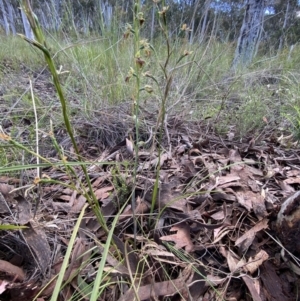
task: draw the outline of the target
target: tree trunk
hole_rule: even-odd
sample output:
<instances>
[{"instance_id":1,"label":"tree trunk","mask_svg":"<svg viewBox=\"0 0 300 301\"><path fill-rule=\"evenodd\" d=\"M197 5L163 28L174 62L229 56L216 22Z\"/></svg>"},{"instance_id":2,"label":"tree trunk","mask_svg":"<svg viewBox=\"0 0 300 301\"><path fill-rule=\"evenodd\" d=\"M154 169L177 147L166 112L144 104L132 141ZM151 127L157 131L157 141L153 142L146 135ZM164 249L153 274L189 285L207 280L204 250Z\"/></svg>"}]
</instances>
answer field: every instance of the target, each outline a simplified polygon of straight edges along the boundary
<instances>
[{"instance_id":1,"label":"tree trunk","mask_svg":"<svg viewBox=\"0 0 300 301\"><path fill-rule=\"evenodd\" d=\"M8 15L10 26L11 32L12 30L13 35L16 35L15 18L13 17L17 14L14 11L13 5L12 4L7 2Z\"/></svg>"},{"instance_id":2,"label":"tree trunk","mask_svg":"<svg viewBox=\"0 0 300 301\"><path fill-rule=\"evenodd\" d=\"M282 32L279 43L278 51L282 51L281 50L283 46L285 31L285 30L287 26L287 22L289 14L290 4L290 0L288 0L287 3L285 14L284 23L283 22Z\"/></svg>"},{"instance_id":3,"label":"tree trunk","mask_svg":"<svg viewBox=\"0 0 300 301\"><path fill-rule=\"evenodd\" d=\"M232 65L232 69L235 69L239 66L245 67L250 64L254 56L255 50L258 45L261 31L263 25L265 10L267 0L247 0L242 27L241 28L238 40L234 59Z\"/></svg>"},{"instance_id":4,"label":"tree trunk","mask_svg":"<svg viewBox=\"0 0 300 301\"><path fill-rule=\"evenodd\" d=\"M10 30L9 29L9 24L7 20L6 10L5 10L3 1L1 0L0 1L0 11L2 11L4 26L6 35L9 35Z\"/></svg>"},{"instance_id":5,"label":"tree trunk","mask_svg":"<svg viewBox=\"0 0 300 301\"><path fill-rule=\"evenodd\" d=\"M209 9L211 4L211 0L206 0L204 6L204 15L202 24L201 29L200 38L200 42L204 40L205 39L205 35L207 30L207 22Z\"/></svg>"},{"instance_id":6,"label":"tree trunk","mask_svg":"<svg viewBox=\"0 0 300 301\"><path fill-rule=\"evenodd\" d=\"M201 0L197 0L197 1L194 5L193 13L191 19L191 30L190 39L190 43L193 43L194 41L194 36L195 36L198 29L198 27L196 31L195 27L196 15L197 15L200 3Z\"/></svg>"},{"instance_id":7,"label":"tree trunk","mask_svg":"<svg viewBox=\"0 0 300 301\"><path fill-rule=\"evenodd\" d=\"M29 39L34 40L34 35L29 23L29 22L25 13L23 10L24 9L21 9L21 13L23 25L25 33L25 36Z\"/></svg>"}]
</instances>

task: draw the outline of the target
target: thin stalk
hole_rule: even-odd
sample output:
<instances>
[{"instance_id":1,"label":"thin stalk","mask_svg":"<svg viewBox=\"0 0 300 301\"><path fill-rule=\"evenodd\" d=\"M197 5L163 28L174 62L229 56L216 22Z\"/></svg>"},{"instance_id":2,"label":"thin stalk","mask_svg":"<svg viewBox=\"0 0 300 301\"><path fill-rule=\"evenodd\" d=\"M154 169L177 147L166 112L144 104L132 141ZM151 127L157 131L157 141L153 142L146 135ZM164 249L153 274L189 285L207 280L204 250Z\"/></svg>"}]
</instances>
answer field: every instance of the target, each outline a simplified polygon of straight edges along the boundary
<instances>
[{"instance_id":1,"label":"thin stalk","mask_svg":"<svg viewBox=\"0 0 300 301\"><path fill-rule=\"evenodd\" d=\"M82 159L79 153L79 151L73 132L67 109L67 103L59 80L58 73L56 69L50 53L46 44L46 42L42 31L37 18L34 14L32 10L30 5L29 0L22 0L23 8L26 14L34 34L36 40L31 40L22 35L19 35L29 43L38 48L43 52L45 60L52 75L53 81L60 100L64 122L67 131L77 156L77 160L81 163ZM88 202L96 216L98 221L106 232L108 231L105 220L101 213L99 204L93 190L91 182L87 172L86 166L84 164L80 164L81 167L88 185L89 192L91 197L86 194Z\"/></svg>"},{"instance_id":2,"label":"thin stalk","mask_svg":"<svg viewBox=\"0 0 300 301\"><path fill-rule=\"evenodd\" d=\"M140 21L138 18L138 14L140 10L140 1L136 0L134 4L134 14L133 18L134 26L134 55L135 77L136 81L135 82L135 97L133 106L133 110L135 123L135 137L136 135L135 152L134 172L133 181L133 190L131 199L131 203L133 215L133 219L134 235L133 246L135 250L136 247L137 223L135 215L135 197L136 177L138 165L138 153L139 131L139 120L138 118L139 114L139 110L140 90L141 84L140 80L142 67L140 60L140 55L139 51L140 45L140 25L141 27Z\"/></svg>"},{"instance_id":3,"label":"thin stalk","mask_svg":"<svg viewBox=\"0 0 300 301\"><path fill-rule=\"evenodd\" d=\"M38 124L38 120L36 106L33 90L32 83L31 79L30 81L30 89L33 106L33 108L35 119L35 126L36 144L36 153L39 155L40 154L39 149L39 143ZM37 199L35 203L34 218L36 215L36 213L40 202L41 194L41 187L39 181L37 184ZM40 161L40 160L39 156L36 157L38 167L37 165L37 172L36 177L39 179L41 179L41 168L39 167Z\"/></svg>"},{"instance_id":4,"label":"thin stalk","mask_svg":"<svg viewBox=\"0 0 300 301\"><path fill-rule=\"evenodd\" d=\"M156 129L156 133L158 129L160 123L161 127L159 137L158 160L157 168L156 173L156 178L153 190L151 205L150 214L152 214L154 210L155 204L158 196L159 182L160 167L161 157L161 146L163 135L163 130L165 121L166 111L166 103L169 93L170 88L172 81L172 75L169 75L167 69L172 51L171 53L169 38L167 32L167 24L166 13L167 9L164 5L159 13L160 17L159 20L159 24L162 30L164 36L166 40L167 52L167 56L164 65L160 65L164 74L166 80L166 84L162 98L160 110L157 121ZM159 210L160 212L160 207ZM164 0L163 3L164 4Z\"/></svg>"}]
</instances>

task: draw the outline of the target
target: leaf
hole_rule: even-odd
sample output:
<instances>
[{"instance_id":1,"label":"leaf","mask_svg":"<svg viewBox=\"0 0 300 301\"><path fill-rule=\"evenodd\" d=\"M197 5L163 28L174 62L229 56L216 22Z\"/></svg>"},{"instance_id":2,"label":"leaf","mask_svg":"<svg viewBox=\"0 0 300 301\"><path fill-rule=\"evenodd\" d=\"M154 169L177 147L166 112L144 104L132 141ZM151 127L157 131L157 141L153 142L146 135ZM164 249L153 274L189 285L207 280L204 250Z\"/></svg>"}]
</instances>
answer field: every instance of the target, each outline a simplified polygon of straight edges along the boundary
<instances>
[{"instance_id":1,"label":"leaf","mask_svg":"<svg viewBox=\"0 0 300 301\"><path fill-rule=\"evenodd\" d=\"M0 280L1 281L0 286L0 295L6 290L6 286L10 283L4 280Z\"/></svg>"},{"instance_id":2,"label":"leaf","mask_svg":"<svg viewBox=\"0 0 300 301\"><path fill-rule=\"evenodd\" d=\"M81 195L75 199L71 208L70 207L70 212L73 213L79 213L82 209L84 205L86 202L86 198L83 196Z\"/></svg>"},{"instance_id":3,"label":"leaf","mask_svg":"<svg viewBox=\"0 0 300 301\"><path fill-rule=\"evenodd\" d=\"M247 264L245 265L244 269L250 273L251 274L253 274L261 265L261 264L269 258L269 255L264 250L260 250L254 257L250 257Z\"/></svg>"},{"instance_id":4,"label":"leaf","mask_svg":"<svg viewBox=\"0 0 300 301\"><path fill-rule=\"evenodd\" d=\"M295 177L297 178L289 178L285 180L284 179L284 183L289 184L300 184L300 177Z\"/></svg>"},{"instance_id":5,"label":"leaf","mask_svg":"<svg viewBox=\"0 0 300 301\"><path fill-rule=\"evenodd\" d=\"M130 140L126 138L126 148L129 154L133 156L134 154L134 147L132 141L130 141Z\"/></svg>"},{"instance_id":6,"label":"leaf","mask_svg":"<svg viewBox=\"0 0 300 301\"><path fill-rule=\"evenodd\" d=\"M248 277L249 276L242 276L243 281L244 281L247 286L252 297L252 300L255 301L262 301L262 300L259 294L259 283L257 279L253 279Z\"/></svg>"},{"instance_id":7,"label":"leaf","mask_svg":"<svg viewBox=\"0 0 300 301\"><path fill-rule=\"evenodd\" d=\"M8 196L9 192L13 189L13 186L3 183L0 183L0 193L2 193L4 197Z\"/></svg>"},{"instance_id":8,"label":"leaf","mask_svg":"<svg viewBox=\"0 0 300 301\"><path fill-rule=\"evenodd\" d=\"M161 208L167 207L169 208L173 208L177 210L185 212L186 210L186 200L182 197L180 193L174 189L176 184L172 183L162 183L160 186L159 190L158 207Z\"/></svg>"},{"instance_id":9,"label":"leaf","mask_svg":"<svg viewBox=\"0 0 300 301\"><path fill-rule=\"evenodd\" d=\"M98 200L102 200L108 198L110 194L111 193L108 193L114 189L113 186L108 186L106 187L105 187L98 189L94 192L97 199Z\"/></svg>"},{"instance_id":10,"label":"leaf","mask_svg":"<svg viewBox=\"0 0 300 301\"><path fill-rule=\"evenodd\" d=\"M245 265L245 260L243 259L239 259L237 255L231 251L228 251L226 256L228 265L230 270L232 273L236 272Z\"/></svg>"},{"instance_id":11,"label":"leaf","mask_svg":"<svg viewBox=\"0 0 300 301\"><path fill-rule=\"evenodd\" d=\"M182 293L182 291L186 290L190 282L192 282L194 278L190 277L183 276L179 278L167 281L157 282L149 284L142 286L139 285L136 289L138 296L138 300L147 300L151 298L156 299L161 296L172 296L177 293ZM133 290L129 289L126 293L119 298L118 301L130 301L135 300L135 295Z\"/></svg>"},{"instance_id":12,"label":"leaf","mask_svg":"<svg viewBox=\"0 0 300 301\"><path fill-rule=\"evenodd\" d=\"M230 271L233 273L245 265L245 263L246 263L244 259L239 259L238 255L237 255L232 251L222 246L219 249L220 253L227 259L227 263Z\"/></svg>"},{"instance_id":13,"label":"leaf","mask_svg":"<svg viewBox=\"0 0 300 301\"><path fill-rule=\"evenodd\" d=\"M252 243L255 237L256 233L264 229L268 228L268 222L269 220L265 218L259 222L253 227L236 240L235 245L236 246L240 247L241 251L243 252L249 248L249 247Z\"/></svg>"},{"instance_id":14,"label":"leaf","mask_svg":"<svg viewBox=\"0 0 300 301\"><path fill-rule=\"evenodd\" d=\"M23 196L19 195L14 199L18 201L18 223L22 225L27 224L31 218L32 217L31 210L31 203L24 198Z\"/></svg>"},{"instance_id":15,"label":"leaf","mask_svg":"<svg viewBox=\"0 0 300 301\"><path fill-rule=\"evenodd\" d=\"M25 274L23 270L19 267L14 265L9 262L4 260L0 260L0 271L1 275L2 275L9 280L13 280L14 278L14 281L23 282L25 279Z\"/></svg>"},{"instance_id":16,"label":"leaf","mask_svg":"<svg viewBox=\"0 0 300 301\"><path fill-rule=\"evenodd\" d=\"M165 236L160 237L161 240L166 241L171 241L175 242L175 248L181 249L179 248L186 248L184 249L188 252L192 252L194 250L194 246L191 240L190 233L190 227L185 223L181 223L179 224L174 226L169 230L172 231L177 231L176 234L173 234Z\"/></svg>"},{"instance_id":17,"label":"leaf","mask_svg":"<svg viewBox=\"0 0 300 301\"><path fill-rule=\"evenodd\" d=\"M268 124L268 120L264 115L263 118L262 118L265 123Z\"/></svg>"},{"instance_id":18,"label":"leaf","mask_svg":"<svg viewBox=\"0 0 300 301\"><path fill-rule=\"evenodd\" d=\"M22 226L10 225L6 225L2 224L1 226L0 224L0 230L18 230L27 228L26 226Z\"/></svg>"},{"instance_id":19,"label":"leaf","mask_svg":"<svg viewBox=\"0 0 300 301\"><path fill-rule=\"evenodd\" d=\"M221 186L228 183L232 182L236 182L240 180L240 177L236 175L229 175L225 176L219 177L217 182L219 187L220 186Z\"/></svg>"},{"instance_id":20,"label":"leaf","mask_svg":"<svg viewBox=\"0 0 300 301\"><path fill-rule=\"evenodd\" d=\"M42 273L45 273L51 261L51 252L49 244L47 240L47 237L44 231L36 227L33 221L31 221L27 224L28 228L22 231L22 232L26 242L32 251L35 256L35 263L38 267Z\"/></svg>"}]
</instances>

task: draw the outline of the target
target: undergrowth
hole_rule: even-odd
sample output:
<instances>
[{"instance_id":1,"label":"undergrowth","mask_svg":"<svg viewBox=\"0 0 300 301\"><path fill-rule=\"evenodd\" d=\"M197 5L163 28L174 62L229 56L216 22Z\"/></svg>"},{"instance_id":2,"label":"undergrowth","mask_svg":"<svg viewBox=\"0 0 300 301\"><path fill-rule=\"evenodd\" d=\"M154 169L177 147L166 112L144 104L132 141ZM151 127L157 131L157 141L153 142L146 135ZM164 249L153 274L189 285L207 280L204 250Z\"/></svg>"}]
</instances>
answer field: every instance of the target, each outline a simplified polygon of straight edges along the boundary
<instances>
[{"instance_id":1,"label":"undergrowth","mask_svg":"<svg viewBox=\"0 0 300 301\"><path fill-rule=\"evenodd\" d=\"M180 71L174 76L170 94L169 107L177 103L173 111L184 110L192 118L212 118L217 116L220 109L224 112L225 117L217 120L217 127L222 127L225 133L228 126L236 126L238 135L242 136L247 134L247 130L261 130L264 125L261 118L265 116L269 120L282 118L282 113L292 104L288 93L282 93L285 89L296 92L300 75L297 68L297 48L292 52L290 58L282 54L272 57L264 56L255 60L249 70L244 70L237 74L230 74L229 70L233 49L233 45L225 45L217 41L211 40L205 45L189 45L194 58L187 64L180 67ZM77 119L90 117L102 106L115 105L131 101L135 92L132 86L125 82L132 51L132 36L124 40L122 36L116 37L101 38L92 36L73 42L66 37L62 40L50 34L47 38L58 69L61 65L61 73L60 77L67 97L73 100L72 115ZM24 42L16 37L3 37L0 52L0 75L3 85L7 86L11 83L10 87L5 89L2 97L5 101L6 106L13 106L18 100L18 105L15 109L30 108L23 93L27 88L26 84L18 81L19 76L27 77L31 73L36 80L42 79L51 82L51 78L45 79L40 73L45 67L40 54L32 47L25 47ZM144 68L160 81L162 79L159 74L161 59L166 54L162 43L158 41L154 42L155 53L148 59ZM55 115L55 95L46 101L43 96L39 96L42 110L52 110ZM187 44L185 39L179 38L170 49L175 53L183 52ZM154 110L158 108L155 101L148 101L149 97L142 93L140 97L143 104L148 108L150 102ZM256 116L256 120L252 120L253 112L249 99L255 99L255 106L260 113ZM225 110L231 106L239 106L238 110L233 111L235 117L228 122L226 115L231 114L231 110ZM292 115L297 118L296 110L290 110ZM232 101L232 93L240 99ZM244 119L245 123L241 126L240 121ZM169 64L174 64L172 56ZM54 118L59 121L58 115Z\"/></svg>"},{"instance_id":2,"label":"undergrowth","mask_svg":"<svg viewBox=\"0 0 300 301\"><path fill-rule=\"evenodd\" d=\"M147 237L142 226L142 221L135 216L136 197L135 193L139 151L144 142L140 135L140 129L148 120L140 118L143 109L156 114L156 124L152 127L153 135L152 140L149 144L150 154L157 150L158 160L155 166L156 176L152 194L150 214L154 221L147 226L151 229L155 224L155 215L160 213L166 208L157 208L156 203L160 179L160 159L169 149L162 147L163 137L167 137L166 124L168 114L181 114L186 121L207 119L208 124L220 134L226 136L230 130L238 139L250 134L258 138L266 126L280 126L283 131L291 131L296 139L300 139L300 105L298 96L298 80L300 76L295 65L296 49L289 58L280 55L275 58L262 57L257 59L248 70L241 70L234 75L229 70L234 47L210 39L205 45L190 45L185 38L177 38L174 42L169 38L166 17L166 7L157 7L162 38L151 45L143 37L142 25L145 20L137 1L134 7L134 21L132 27L128 25L123 36L110 36L102 38L88 37L84 40L72 41L67 38L63 40L53 36L44 36L38 23L35 22L31 11L24 0L24 5L37 41L32 41L22 37L30 44L26 47L20 38L4 39L0 53L0 70L5 89L2 96L1 113L5 121L15 124L9 137L2 128L1 137L5 142L5 146L12 145L9 153L0 148L0 164L5 167L7 172L12 161L21 168L23 155L25 151L38 161L27 168L38 168L32 189L44 184L58 184L73 189L85 197L108 237L105 243L93 238L103 251L102 256L98 258L99 268L93 283L86 283L79 278L81 290L89 296L90 300L97 300L99 293L109 287L108 272L104 267L108 255L119 263L128 261L130 257L129 253L137 250L137 234ZM134 125L126 140L127 149L134 159L134 164L123 166L124 171L116 164L111 168L112 184L119 200L120 210L108 227L95 196L85 162L81 156L76 138L77 129L72 122L77 119L86 122L102 108L125 103ZM131 240L132 250L125 245L125 257L115 248L118 243L113 234L120 215L131 200L134 234ZM20 75L25 76L31 75L37 83L41 77L47 84L54 78L54 85L59 97L53 94L53 98L48 102L41 96L34 98L28 89L26 80L21 87L17 83L8 84ZM36 129L52 140L52 146L56 151L59 162L55 164L36 150ZM56 300L62 286L66 285L63 275L67 267L78 228L86 207L84 207L75 228L67 250L51 301ZM49 166L58 167L68 176L69 184L42 177L39 171L39 162L37 158ZM68 156L57 140L56 133L50 123L54 119L55 127L65 127L66 135L71 142L73 152ZM139 284L135 279L136 275L130 274L129 280L125 283L134 289L136 297ZM74 166L70 164L72 158L80 168L87 185L83 184ZM164 279L171 279L167 264L160 263ZM146 256L139 259L142 271L146 270L147 260ZM192 263L185 257L183 252L176 250L178 256L185 263ZM22 141L20 131L22 127L26 133L26 141ZM86 267L92 260L91 256L82 266ZM128 183L126 177L130 174L132 182ZM167 249L172 250L172 245L166 243ZM186 26L182 26L181 31L189 30ZM19 110L23 110L23 115L19 116ZM50 41L49 49L45 41ZM46 71L46 63L51 72ZM43 53L45 62L41 59ZM8 113L6 107L11 107ZM33 112L38 114L38 120ZM20 152L16 155L17 148Z\"/></svg>"}]
</instances>

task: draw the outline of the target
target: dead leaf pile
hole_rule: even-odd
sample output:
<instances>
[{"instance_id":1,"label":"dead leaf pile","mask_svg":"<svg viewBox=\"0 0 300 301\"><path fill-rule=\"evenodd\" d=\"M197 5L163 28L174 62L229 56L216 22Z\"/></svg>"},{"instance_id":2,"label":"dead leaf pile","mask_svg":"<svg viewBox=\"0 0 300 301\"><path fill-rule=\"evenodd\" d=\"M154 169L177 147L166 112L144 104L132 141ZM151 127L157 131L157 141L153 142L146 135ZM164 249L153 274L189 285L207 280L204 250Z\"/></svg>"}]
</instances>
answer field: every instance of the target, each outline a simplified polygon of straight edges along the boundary
<instances>
[{"instance_id":1,"label":"dead leaf pile","mask_svg":"<svg viewBox=\"0 0 300 301\"><path fill-rule=\"evenodd\" d=\"M282 257L282 248L278 242L274 225L283 200L299 190L300 150L283 150L280 145L266 138L256 145L253 139L248 143L222 139L213 135L200 136L201 128L193 123L186 128L176 126L175 118L169 125L169 145L164 145L162 151L144 148L135 153L135 141L129 136L91 162L89 174L97 201L108 225L134 192L134 209L129 202L119 217L106 263L105 271L108 275L102 281L108 283L98 300L117 300L121 301L144 300L241 300L272 301L295 300L297 292L295 284L299 280L297 275L286 263L292 260L295 267L299 263L290 256ZM56 179L56 184L43 185L41 203L34 218L32 210L34 194L30 192L26 197L20 193L9 194L7 190L18 187L12 178L0 178L0 206L2 223L27 225L28 229L17 232L4 231L1 235L0 251L7 254L0 259L1 293L11 300L20 300L14 294L14 287L22 288L29 296L36 294L60 269L65 250L68 244L76 218L87 200L87 183L79 167L75 167L77 178L68 175L64 169L50 168L42 170L48 179ZM77 293L83 299L95 277L107 236L89 208L82 223L67 272L64 279L67 284L62 291L60 300L68 300ZM160 168L159 189L156 199L152 199L157 168ZM55 280L41 293L40 300L45 300L51 296ZM135 156L138 160L136 186L133 180ZM82 148L82 155L91 156L91 150ZM134 233L133 214L136 220L137 233ZM122 286L114 285L122 279ZM60 185L63 181L67 186Z\"/></svg>"}]
</instances>

